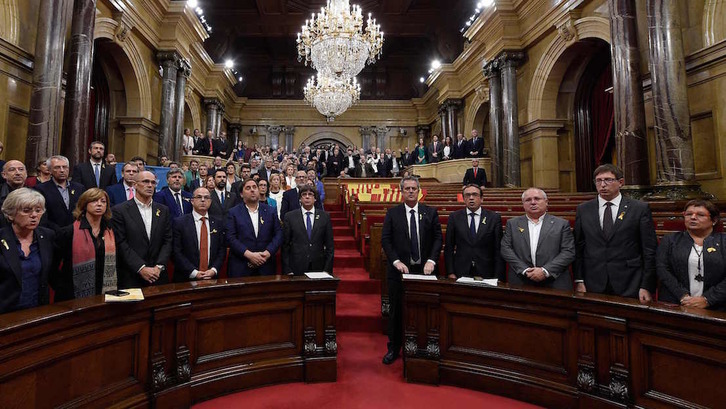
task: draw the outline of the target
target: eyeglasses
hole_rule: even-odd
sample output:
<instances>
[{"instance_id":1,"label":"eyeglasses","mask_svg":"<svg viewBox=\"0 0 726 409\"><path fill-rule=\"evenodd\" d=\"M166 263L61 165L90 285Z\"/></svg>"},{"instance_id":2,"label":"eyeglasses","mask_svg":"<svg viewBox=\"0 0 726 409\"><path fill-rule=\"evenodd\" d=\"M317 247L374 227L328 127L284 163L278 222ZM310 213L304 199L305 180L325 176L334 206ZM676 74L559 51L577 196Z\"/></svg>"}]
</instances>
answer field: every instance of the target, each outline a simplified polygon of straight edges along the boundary
<instances>
[{"instance_id":1,"label":"eyeglasses","mask_svg":"<svg viewBox=\"0 0 726 409\"><path fill-rule=\"evenodd\" d=\"M204 201L211 200L211 196L203 196L195 195L197 196L193 196L193 199L200 200L200 201Z\"/></svg>"},{"instance_id":2,"label":"eyeglasses","mask_svg":"<svg viewBox=\"0 0 726 409\"><path fill-rule=\"evenodd\" d=\"M594 179L595 186L596 185L600 185L604 183L605 185L609 185L617 181L619 179L611 178L596 178L598 179Z\"/></svg>"}]
</instances>

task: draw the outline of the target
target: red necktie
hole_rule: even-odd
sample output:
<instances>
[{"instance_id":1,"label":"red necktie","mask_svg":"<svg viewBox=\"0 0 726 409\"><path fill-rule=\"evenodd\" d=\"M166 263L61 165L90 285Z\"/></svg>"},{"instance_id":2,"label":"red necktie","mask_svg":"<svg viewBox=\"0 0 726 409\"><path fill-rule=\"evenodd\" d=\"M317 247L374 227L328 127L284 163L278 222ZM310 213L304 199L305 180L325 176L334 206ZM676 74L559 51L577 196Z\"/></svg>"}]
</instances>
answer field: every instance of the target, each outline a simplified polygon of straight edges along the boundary
<instances>
[{"instance_id":1,"label":"red necktie","mask_svg":"<svg viewBox=\"0 0 726 409\"><path fill-rule=\"evenodd\" d=\"M130 200L134 198L134 194L133 187L129 187L128 190L128 200Z\"/></svg>"},{"instance_id":2,"label":"red necktie","mask_svg":"<svg viewBox=\"0 0 726 409\"><path fill-rule=\"evenodd\" d=\"M477 172L477 168L474 168L474 176L476 179Z\"/></svg>"},{"instance_id":3,"label":"red necktie","mask_svg":"<svg viewBox=\"0 0 726 409\"><path fill-rule=\"evenodd\" d=\"M204 272L208 270L208 231L207 226L205 221L206 217L201 217L200 242L200 258L199 267L198 271Z\"/></svg>"},{"instance_id":4,"label":"red necktie","mask_svg":"<svg viewBox=\"0 0 726 409\"><path fill-rule=\"evenodd\" d=\"M213 144L211 139L209 139L209 156L212 156L213 154Z\"/></svg>"}]
</instances>

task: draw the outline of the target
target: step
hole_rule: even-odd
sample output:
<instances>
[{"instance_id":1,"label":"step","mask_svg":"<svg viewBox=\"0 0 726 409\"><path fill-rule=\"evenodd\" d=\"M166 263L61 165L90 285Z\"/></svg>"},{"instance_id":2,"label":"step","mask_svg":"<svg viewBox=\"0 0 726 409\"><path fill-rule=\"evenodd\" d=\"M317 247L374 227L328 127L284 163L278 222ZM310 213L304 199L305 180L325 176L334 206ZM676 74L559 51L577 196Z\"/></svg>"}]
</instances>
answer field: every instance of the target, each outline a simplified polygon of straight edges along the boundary
<instances>
[{"instance_id":1,"label":"step","mask_svg":"<svg viewBox=\"0 0 726 409\"><path fill-rule=\"evenodd\" d=\"M340 236L338 237L334 237L334 247L336 251L339 250L350 249L357 250L355 237L349 236Z\"/></svg>"},{"instance_id":2,"label":"step","mask_svg":"<svg viewBox=\"0 0 726 409\"><path fill-rule=\"evenodd\" d=\"M336 226L349 226L349 221L348 219L344 217L339 217L341 218L331 218L332 225L335 227Z\"/></svg>"},{"instance_id":3,"label":"step","mask_svg":"<svg viewBox=\"0 0 726 409\"><path fill-rule=\"evenodd\" d=\"M382 326L382 321L380 313L380 296L376 294L352 294L338 293L336 304L336 331L361 332L380 333Z\"/></svg>"},{"instance_id":4,"label":"step","mask_svg":"<svg viewBox=\"0 0 726 409\"><path fill-rule=\"evenodd\" d=\"M334 253L334 268L336 269L339 267L362 268L364 267L364 260L361 254L357 250L349 249L342 249L340 250L336 249Z\"/></svg>"},{"instance_id":5,"label":"step","mask_svg":"<svg viewBox=\"0 0 726 409\"><path fill-rule=\"evenodd\" d=\"M335 237L335 235L348 236L353 237L353 230L350 226L346 225L342 226L337 226L333 225L333 232Z\"/></svg>"},{"instance_id":6,"label":"step","mask_svg":"<svg viewBox=\"0 0 726 409\"><path fill-rule=\"evenodd\" d=\"M339 283L337 290L338 294L373 294L380 295L381 287L380 280L376 280L367 278L347 278L344 276L337 276L342 279Z\"/></svg>"}]
</instances>

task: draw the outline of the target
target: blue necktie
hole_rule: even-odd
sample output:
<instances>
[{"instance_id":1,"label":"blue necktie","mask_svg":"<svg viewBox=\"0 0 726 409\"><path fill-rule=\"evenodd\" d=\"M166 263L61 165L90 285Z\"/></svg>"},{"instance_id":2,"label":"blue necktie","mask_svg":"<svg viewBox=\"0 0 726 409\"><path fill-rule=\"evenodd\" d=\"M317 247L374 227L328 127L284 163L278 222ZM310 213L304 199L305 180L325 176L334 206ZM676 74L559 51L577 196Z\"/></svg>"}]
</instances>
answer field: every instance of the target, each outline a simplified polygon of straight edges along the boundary
<instances>
[{"instance_id":1,"label":"blue necktie","mask_svg":"<svg viewBox=\"0 0 726 409\"><path fill-rule=\"evenodd\" d=\"M94 164L94 171L96 183L97 187L100 187L100 165L96 164Z\"/></svg>"},{"instance_id":2,"label":"blue necktie","mask_svg":"<svg viewBox=\"0 0 726 409\"><path fill-rule=\"evenodd\" d=\"M306 228L308 237L311 241L312 231L312 223L311 216L312 212L308 211L307 213L306 211Z\"/></svg>"},{"instance_id":3,"label":"blue necktie","mask_svg":"<svg viewBox=\"0 0 726 409\"><path fill-rule=\"evenodd\" d=\"M472 212L469 214L471 218L470 227L470 232L472 239L476 238L476 232L475 217L475 213Z\"/></svg>"},{"instance_id":4,"label":"blue necktie","mask_svg":"<svg viewBox=\"0 0 726 409\"><path fill-rule=\"evenodd\" d=\"M224 192L223 191L220 195L220 199L221 205L224 205L225 197L226 193Z\"/></svg>"},{"instance_id":5,"label":"blue necktie","mask_svg":"<svg viewBox=\"0 0 726 409\"><path fill-rule=\"evenodd\" d=\"M420 255L418 245L417 223L416 219L415 210L411 210L410 213L411 214L410 219L410 227L411 249L411 257L414 262L418 262L420 259Z\"/></svg>"},{"instance_id":6,"label":"blue necktie","mask_svg":"<svg viewBox=\"0 0 726 409\"><path fill-rule=\"evenodd\" d=\"M180 197L180 193L175 193L176 200L179 210L179 214L182 215L184 214L183 207Z\"/></svg>"}]
</instances>

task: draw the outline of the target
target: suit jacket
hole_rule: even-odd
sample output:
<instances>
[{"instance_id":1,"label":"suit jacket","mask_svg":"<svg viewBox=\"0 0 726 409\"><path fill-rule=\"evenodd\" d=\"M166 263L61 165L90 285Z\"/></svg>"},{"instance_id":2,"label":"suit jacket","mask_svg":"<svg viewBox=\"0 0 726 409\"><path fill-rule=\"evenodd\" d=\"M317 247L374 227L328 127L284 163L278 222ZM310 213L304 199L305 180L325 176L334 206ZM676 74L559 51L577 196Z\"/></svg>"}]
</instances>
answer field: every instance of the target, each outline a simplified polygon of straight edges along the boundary
<instances>
[{"instance_id":1,"label":"suit jacket","mask_svg":"<svg viewBox=\"0 0 726 409\"><path fill-rule=\"evenodd\" d=\"M173 236L174 282L183 282L190 281L190 275L193 271L199 269L200 253L200 245L197 236L194 218L192 214L185 214L173 220ZM209 268L216 268L218 274L221 270L226 256L226 247L224 237L224 223L222 218L214 216L208 214L207 227L210 233L209 252Z\"/></svg>"},{"instance_id":2,"label":"suit jacket","mask_svg":"<svg viewBox=\"0 0 726 409\"><path fill-rule=\"evenodd\" d=\"M216 189L210 192L211 200L211 204L208 210L209 214L215 216L224 218L227 215L228 211L236 205L235 201L231 194L225 190L225 199L223 205L218 196Z\"/></svg>"},{"instance_id":3,"label":"suit jacket","mask_svg":"<svg viewBox=\"0 0 726 409\"><path fill-rule=\"evenodd\" d=\"M99 181L101 185L96 185L96 181L93 167L90 161L77 164L74 168L72 175L72 180L77 183L83 185L85 190L95 187L102 189L106 189L107 187L117 183L116 172L114 167L108 166L102 160Z\"/></svg>"},{"instance_id":4,"label":"suit jacket","mask_svg":"<svg viewBox=\"0 0 726 409\"><path fill-rule=\"evenodd\" d=\"M275 208L262 204L258 207L258 233L256 237L249 212L243 203L230 210L226 220L226 238L230 249L228 271L228 277L242 277L254 275L274 275L276 271L276 253L282 244L282 230ZM269 251L271 256L266 263L256 269L249 268L244 254L248 249L252 252Z\"/></svg>"},{"instance_id":5,"label":"suit jacket","mask_svg":"<svg viewBox=\"0 0 726 409\"><path fill-rule=\"evenodd\" d=\"M576 280L583 280L589 292L601 293L605 291L608 281L616 295L637 298L641 287L654 293L656 285L655 257L657 242L650 209L646 203L640 201L622 197L614 222L612 234L608 238L603 234L599 218L597 197L577 206L575 228L576 260L573 266Z\"/></svg>"},{"instance_id":6,"label":"suit jacket","mask_svg":"<svg viewBox=\"0 0 726 409\"><path fill-rule=\"evenodd\" d=\"M302 208L288 212L285 216L283 227L282 258L282 274L292 273L298 275L311 271L324 271L332 274L333 264L334 247L332 223L328 214L316 208L315 212L313 226L310 240L308 237Z\"/></svg>"},{"instance_id":7,"label":"suit jacket","mask_svg":"<svg viewBox=\"0 0 726 409\"><path fill-rule=\"evenodd\" d=\"M462 159L468 157L470 150L469 143L470 142L463 138L461 144L459 144L458 140L454 142L453 147L453 159Z\"/></svg>"},{"instance_id":8,"label":"suit jacket","mask_svg":"<svg viewBox=\"0 0 726 409\"><path fill-rule=\"evenodd\" d=\"M195 145L194 149L198 155L206 156L210 156L214 153L213 149L214 148L210 149L210 140L206 136L199 139Z\"/></svg>"},{"instance_id":9,"label":"suit jacket","mask_svg":"<svg viewBox=\"0 0 726 409\"><path fill-rule=\"evenodd\" d=\"M229 143L227 139L221 140L223 139L213 139L213 149L214 151L212 156L219 156L226 160L231 156L232 150Z\"/></svg>"},{"instance_id":10,"label":"suit jacket","mask_svg":"<svg viewBox=\"0 0 726 409\"><path fill-rule=\"evenodd\" d=\"M109 196L110 202L110 206L112 207L116 205L124 202L128 200L126 189L122 179L120 182L107 187L106 190Z\"/></svg>"},{"instance_id":11,"label":"suit jacket","mask_svg":"<svg viewBox=\"0 0 726 409\"><path fill-rule=\"evenodd\" d=\"M476 177L475 178L473 168L468 168L463 179L463 185L474 184L481 186L486 186L487 178L485 169L481 168L477 169Z\"/></svg>"},{"instance_id":12,"label":"suit jacket","mask_svg":"<svg viewBox=\"0 0 726 409\"><path fill-rule=\"evenodd\" d=\"M337 177L340 173L340 171L344 170L347 166L347 160L344 160L344 156L340 153L336 156L331 154L327 161L327 176Z\"/></svg>"},{"instance_id":13,"label":"suit jacket","mask_svg":"<svg viewBox=\"0 0 726 409\"><path fill-rule=\"evenodd\" d=\"M401 274L393 265L394 261L399 260L410 268L411 250L411 241L409 235L409 229L407 220L410 216L406 214L405 204L401 203L387 211L383 226L381 244L386 254L388 262L388 280L401 281ZM442 232L437 209L418 203L419 218L418 231L421 263L425 264L428 259L438 263L442 245Z\"/></svg>"},{"instance_id":14,"label":"suit jacket","mask_svg":"<svg viewBox=\"0 0 726 409\"><path fill-rule=\"evenodd\" d=\"M484 145L483 138L478 136L476 139L472 138L468 143L469 144L467 152L467 157L482 157L482 153ZM470 154L473 150L476 154Z\"/></svg>"},{"instance_id":15,"label":"suit jacket","mask_svg":"<svg viewBox=\"0 0 726 409\"><path fill-rule=\"evenodd\" d=\"M280 212L280 220L285 220L285 214L290 211L301 208L299 201L298 190L297 188L293 188L288 190L283 193L282 202ZM314 205L316 209L322 209L321 201L319 200L319 196L317 192L315 192L315 201Z\"/></svg>"},{"instance_id":16,"label":"suit jacket","mask_svg":"<svg viewBox=\"0 0 726 409\"><path fill-rule=\"evenodd\" d=\"M690 286L688 268L688 258L694 243L688 232L683 231L664 236L660 242L657 251L656 269L660 282L658 300L678 304L683 296L690 293ZM709 301L709 309L726 310L726 233L715 232L703 240L702 268L704 278L702 295Z\"/></svg>"},{"instance_id":17,"label":"suit jacket","mask_svg":"<svg viewBox=\"0 0 726 409\"><path fill-rule=\"evenodd\" d=\"M154 202L168 206L172 220L185 214L190 214L193 208L190 201L192 197L191 193L182 190L180 191L183 210L183 213L181 212L171 189L165 188L160 191L155 193L153 197Z\"/></svg>"},{"instance_id":18,"label":"suit jacket","mask_svg":"<svg viewBox=\"0 0 726 409\"><path fill-rule=\"evenodd\" d=\"M510 219L507 223L501 245L501 253L504 260L509 263L508 282L515 285L527 285L554 288L572 291L573 287L568 268L575 258L575 249L574 238L568 221L546 213L541 220L542 224L535 254L536 260L536 265L532 264L528 217L524 215ZM521 274L529 267L543 267L551 276L540 282L533 281Z\"/></svg>"},{"instance_id":19,"label":"suit jacket","mask_svg":"<svg viewBox=\"0 0 726 409\"><path fill-rule=\"evenodd\" d=\"M59 191L53 179L36 186L36 189L45 197L46 203L46 212L44 216L47 222L47 226L57 230L72 223L73 219L72 213L76 206L78 199L85 190L83 186L76 182L67 182L67 186L69 197L69 206L67 209Z\"/></svg>"},{"instance_id":20,"label":"suit jacket","mask_svg":"<svg viewBox=\"0 0 726 409\"><path fill-rule=\"evenodd\" d=\"M147 236L145 226L135 200L128 200L112 208L112 225L116 239L118 284L118 288L137 288L151 285L138 272L142 266L153 267L159 265L166 267L171 253L173 237L169 209L163 204L152 202L152 215L151 238ZM169 278L165 269L154 285L167 283Z\"/></svg>"},{"instance_id":21,"label":"suit jacket","mask_svg":"<svg viewBox=\"0 0 726 409\"><path fill-rule=\"evenodd\" d=\"M501 256L501 245L502 229L501 216L497 213L482 208L482 212L476 237L472 239L470 232L470 224L468 214L468 209L464 208L451 213L447 223L445 253L446 274L454 274L458 277L475 275L484 278L496 278L504 282L505 263Z\"/></svg>"},{"instance_id":22,"label":"suit jacket","mask_svg":"<svg viewBox=\"0 0 726 409\"><path fill-rule=\"evenodd\" d=\"M17 239L12 227L0 228L0 237L8 246L0 246L0 313L14 311L19 301L22 290L22 273L20 259L17 244ZM37 226L34 236L38 244L41 261L41 271L39 277L39 305L45 305L49 303L49 289L48 282L52 271L55 267L53 246L55 234L53 230Z\"/></svg>"},{"instance_id":23,"label":"suit jacket","mask_svg":"<svg viewBox=\"0 0 726 409\"><path fill-rule=\"evenodd\" d=\"M442 158L443 156L443 152L444 144L440 141L439 140L436 144L436 148L434 148L434 143L432 142L429 146L429 153L430 161L431 163L435 163L439 162ZM438 155L434 156L434 154L435 153Z\"/></svg>"},{"instance_id":24,"label":"suit jacket","mask_svg":"<svg viewBox=\"0 0 726 409\"><path fill-rule=\"evenodd\" d=\"M184 174L185 179L184 188L186 190L190 192L190 193L194 191L191 188L192 182L197 179L198 179L199 175L199 171L196 172L196 175L193 175L191 170L187 170Z\"/></svg>"}]
</instances>

